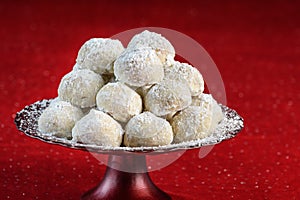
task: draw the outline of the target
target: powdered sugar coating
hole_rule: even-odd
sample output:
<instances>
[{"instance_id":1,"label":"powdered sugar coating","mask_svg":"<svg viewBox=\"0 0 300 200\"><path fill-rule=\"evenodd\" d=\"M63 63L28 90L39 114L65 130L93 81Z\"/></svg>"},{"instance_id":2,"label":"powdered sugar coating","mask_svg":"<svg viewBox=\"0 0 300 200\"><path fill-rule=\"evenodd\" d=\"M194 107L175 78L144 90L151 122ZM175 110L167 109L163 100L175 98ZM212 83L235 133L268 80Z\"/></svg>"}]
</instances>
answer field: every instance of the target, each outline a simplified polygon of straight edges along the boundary
<instances>
[{"instance_id":1,"label":"powdered sugar coating","mask_svg":"<svg viewBox=\"0 0 300 200\"><path fill-rule=\"evenodd\" d=\"M124 132L120 124L107 114L101 111L95 110L97 109L92 109L87 115L82 118L77 122L72 130L73 142L81 142L85 144L94 144L99 146L103 146L116 147L120 146L122 142L122 136Z\"/></svg>"},{"instance_id":2,"label":"powdered sugar coating","mask_svg":"<svg viewBox=\"0 0 300 200\"><path fill-rule=\"evenodd\" d=\"M191 104L191 95L187 85L186 82L181 81L179 80L175 80L167 79L155 85L149 90L149 91L145 97L144 102L146 110L150 111L156 115L159 116L164 116L175 112L183 109L187 107Z\"/></svg>"},{"instance_id":3,"label":"powdered sugar coating","mask_svg":"<svg viewBox=\"0 0 300 200\"><path fill-rule=\"evenodd\" d=\"M81 69L78 63L75 63L73 67L73 71L81 70Z\"/></svg>"},{"instance_id":4,"label":"powdered sugar coating","mask_svg":"<svg viewBox=\"0 0 300 200\"><path fill-rule=\"evenodd\" d=\"M199 96L194 96L192 97L192 101L191 105L194 106L206 107L210 109L212 103L214 99L213 98L211 94L201 93L203 94L197 95Z\"/></svg>"},{"instance_id":5,"label":"powdered sugar coating","mask_svg":"<svg viewBox=\"0 0 300 200\"><path fill-rule=\"evenodd\" d=\"M173 139L173 134L172 129L169 123L165 120L156 116L150 112L144 112L134 117L130 120L126 126L125 130L124 141L125 146L132 147L148 146L149 147L154 146L158 146L167 145L171 143Z\"/></svg>"},{"instance_id":6,"label":"powdered sugar coating","mask_svg":"<svg viewBox=\"0 0 300 200\"><path fill-rule=\"evenodd\" d=\"M83 70L78 70L72 71L64 76L61 81L58 90L58 94L59 98L81 108L92 107L96 105L96 95L101 87L105 84L101 76L97 74L90 70L85 69Z\"/></svg>"},{"instance_id":7,"label":"powdered sugar coating","mask_svg":"<svg viewBox=\"0 0 300 200\"><path fill-rule=\"evenodd\" d=\"M212 114L213 112L212 119L212 123L209 131L211 132L215 131L216 128L220 122L224 119L224 115L220 106L213 98L212 107Z\"/></svg>"},{"instance_id":8,"label":"powdered sugar coating","mask_svg":"<svg viewBox=\"0 0 300 200\"><path fill-rule=\"evenodd\" d=\"M52 135L54 135L58 137L71 138L72 134L71 136L72 129L77 121L84 115L80 108L78 108L74 106L67 102L59 100L57 97L56 99L52 101L50 105L44 110L38 120L38 130L42 133Z\"/></svg>"},{"instance_id":9,"label":"powdered sugar coating","mask_svg":"<svg viewBox=\"0 0 300 200\"><path fill-rule=\"evenodd\" d=\"M145 49L135 49L131 51L126 51L115 61L114 66L114 73L118 81L125 83L131 86L138 87L149 85L156 83L162 80L164 75L163 66L160 60L157 56L154 50L147 48Z\"/></svg>"},{"instance_id":10,"label":"powdered sugar coating","mask_svg":"<svg viewBox=\"0 0 300 200\"><path fill-rule=\"evenodd\" d=\"M160 59L164 65L168 65L173 59L174 61L175 54L175 50L171 43L164 37L160 34L146 30L136 35L135 35L128 44L127 49L132 49L148 47L152 48Z\"/></svg>"},{"instance_id":11,"label":"powdered sugar coating","mask_svg":"<svg viewBox=\"0 0 300 200\"><path fill-rule=\"evenodd\" d=\"M213 132L221 120L223 120L224 116L224 115L220 106L216 101L211 94L207 94L203 93L202 95L196 96L192 98L192 105L203 107L206 107L207 109L211 109L212 113L212 120L209 132Z\"/></svg>"},{"instance_id":12,"label":"powdered sugar coating","mask_svg":"<svg viewBox=\"0 0 300 200\"><path fill-rule=\"evenodd\" d=\"M113 72L113 63L116 59L124 50L124 48L122 44L119 40L116 40L108 38L92 38L83 44L78 53L78 55L76 61L78 65L77 66L78 69L89 69L99 74L112 74Z\"/></svg>"},{"instance_id":13,"label":"powdered sugar coating","mask_svg":"<svg viewBox=\"0 0 300 200\"><path fill-rule=\"evenodd\" d=\"M200 139L204 138L208 136L210 132L209 131L211 126L212 118L212 114L211 107L189 106L189 107L181 111L172 118L171 124L173 129L174 135L174 143L178 143L193 140Z\"/></svg>"},{"instance_id":14,"label":"powdered sugar coating","mask_svg":"<svg viewBox=\"0 0 300 200\"><path fill-rule=\"evenodd\" d=\"M204 82L203 78L201 74L197 69L190 65L186 63L181 63L177 61L176 61L169 67L165 67L165 72L164 70L165 75L165 79L170 79L175 80L184 79L187 83L191 92L191 96L196 96L200 94L204 91Z\"/></svg>"},{"instance_id":15,"label":"powdered sugar coating","mask_svg":"<svg viewBox=\"0 0 300 200\"><path fill-rule=\"evenodd\" d=\"M102 87L99 91L96 97L96 103L99 110L101 110L110 115L116 120L120 121L121 122L126 122L132 117L142 112L142 100L140 96L133 90L124 84L119 82L115 82L117 83L109 83Z\"/></svg>"}]
</instances>

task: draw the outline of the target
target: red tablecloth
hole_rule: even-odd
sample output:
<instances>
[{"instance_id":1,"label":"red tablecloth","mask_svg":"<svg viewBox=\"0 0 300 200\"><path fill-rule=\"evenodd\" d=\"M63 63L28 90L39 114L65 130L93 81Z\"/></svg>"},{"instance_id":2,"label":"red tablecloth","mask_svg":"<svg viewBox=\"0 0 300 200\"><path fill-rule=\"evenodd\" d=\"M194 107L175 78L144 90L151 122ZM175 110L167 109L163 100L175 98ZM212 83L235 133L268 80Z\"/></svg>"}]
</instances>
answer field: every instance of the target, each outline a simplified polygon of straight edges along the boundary
<instances>
[{"instance_id":1,"label":"red tablecloth","mask_svg":"<svg viewBox=\"0 0 300 200\"><path fill-rule=\"evenodd\" d=\"M78 199L82 193L96 185L104 174L105 166L100 164L90 153L48 144L32 139L17 131L13 121L16 112L25 106L38 100L57 96L57 87L62 76L72 69L79 47L90 37L109 37L119 32L138 27L151 26L171 28L188 35L198 41L210 54L219 68L226 87L228 106L236 109L245 120L245 129L235 138L215 146L210 154L201 160L198 156L199 149L190 150L170 166L149 174L157 185L176 199L300 199L300 153L299 137L300 89L300 27L299 2L295 1L136 1L28 1L5 1L0 2L0 64L1 68L0 79L0 154L0 199Z\"/></svg>"}]
</instances>

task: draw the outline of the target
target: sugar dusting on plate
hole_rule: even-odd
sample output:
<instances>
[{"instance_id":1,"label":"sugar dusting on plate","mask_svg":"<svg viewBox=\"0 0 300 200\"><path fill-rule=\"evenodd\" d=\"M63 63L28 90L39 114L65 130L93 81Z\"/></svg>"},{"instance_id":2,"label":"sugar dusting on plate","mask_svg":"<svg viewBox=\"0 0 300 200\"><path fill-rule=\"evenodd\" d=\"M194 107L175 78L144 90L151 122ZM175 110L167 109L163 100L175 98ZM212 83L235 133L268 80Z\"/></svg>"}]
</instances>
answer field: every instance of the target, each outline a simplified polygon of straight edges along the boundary
<instances>
[{"instance_id":1,"label":"sugar dusting on plate","mask_svg":"<svg viewBox=\"0 0 300 200\"><path fill-rule=\"evenodd\" d=\"M47 99L39 101L27 106L22 110L16 114L15 123L18 129L23 132L27 135L31 137L36 138L48 143L57 144L67 147L78 149L86 150L96 152L108 153L137 152L163 152L174 151L182 149L189 149L198 148L204 146L217 144L224 140L229 139L237 135L237 133L241 131L243 127L243 120L237 113L237 112L225 106L220 104L225 117L218 125L211 135L205 138L176 144L171 144L162 146L154 147L118 147L100 146L89 144L84 144L80 143L67 139L40 133L38 130L38 119L41 114L49 105L52 99L46 100Z\"/></svg>"}]
</instances>

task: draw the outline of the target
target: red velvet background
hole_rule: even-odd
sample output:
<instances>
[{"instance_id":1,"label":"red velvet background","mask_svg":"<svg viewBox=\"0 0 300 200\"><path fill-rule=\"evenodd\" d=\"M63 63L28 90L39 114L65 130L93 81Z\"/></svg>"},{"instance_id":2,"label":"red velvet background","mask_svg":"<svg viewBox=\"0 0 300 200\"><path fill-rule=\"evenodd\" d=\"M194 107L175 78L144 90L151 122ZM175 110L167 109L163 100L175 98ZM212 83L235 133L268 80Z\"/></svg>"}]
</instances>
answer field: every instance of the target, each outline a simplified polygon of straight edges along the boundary
<instances>
[{"instance_id":1,"label":"red velvet background","mask_svg":"<svg viewBox=\"0 0 300 200\"><path fill-rule=\"evenodd\" d=\"M79 47L90 37L109 37L122 31L143 26L152 26L170 28L188 35L198 41L210 54L218 66L223 78L227 93L228 106L236 109L245 120L245 129L235 138L215 146L211 153L203 159L198 158L199 149L189 150L178 160L166 168L150 173L151 177L156 184L176 199L300 199L300 148L299 144L300 78L300 1L127 1L25 1L5 1L0 2L0 64L1 68L0 83L0 111L0 199L79 199L81 194L97 184L103 175L105 168L89 153L48 144L32 139L17 131L13 122L15 113L27 105L44 98L51 98L57 95L56 89L62 76L72 69Z\"/></svg>"}]
</instances>

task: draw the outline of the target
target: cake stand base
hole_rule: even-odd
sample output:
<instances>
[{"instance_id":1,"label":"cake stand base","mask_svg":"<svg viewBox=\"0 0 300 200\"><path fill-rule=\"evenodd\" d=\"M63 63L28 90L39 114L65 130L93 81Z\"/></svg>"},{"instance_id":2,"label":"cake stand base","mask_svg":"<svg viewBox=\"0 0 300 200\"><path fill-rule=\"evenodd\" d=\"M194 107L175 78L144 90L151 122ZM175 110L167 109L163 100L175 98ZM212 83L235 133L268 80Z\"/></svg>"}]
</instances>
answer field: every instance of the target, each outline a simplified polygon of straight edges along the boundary
<instances>
[{"instance_id":1,"label":"cake stand base","mask_svg":"<svg viewBox=\"0 0 300 200\"><path fill-rule=\"evenodd\" d=\"M105 173L104 177L98 186L84 194L81 198L81 200L117 200L121 199L140 200L158 200L156 199L164 200L169 200L172 198L167 194L154 185L149 176L147 170L145 155L135 154L130 155L110 155L108 161L108 166Z\"/></svg>"}]
</instances>

